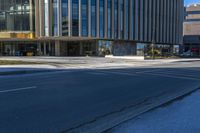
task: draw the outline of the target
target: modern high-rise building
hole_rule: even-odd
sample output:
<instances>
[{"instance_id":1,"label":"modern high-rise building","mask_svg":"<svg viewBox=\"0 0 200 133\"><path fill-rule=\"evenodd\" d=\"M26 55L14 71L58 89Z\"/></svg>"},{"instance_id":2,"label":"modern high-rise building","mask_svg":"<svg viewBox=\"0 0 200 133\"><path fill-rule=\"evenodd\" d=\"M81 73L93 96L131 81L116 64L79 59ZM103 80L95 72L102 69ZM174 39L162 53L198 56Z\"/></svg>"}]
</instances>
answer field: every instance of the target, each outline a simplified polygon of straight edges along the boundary
<instances>
[{"instance_id":1,"label":"modern high-rise building","mask_svg":"<svg viewBox=\"0 0 200 133\"><path fill-rule=\"evenodd\" d=\"M178 47L182 42L182 26L184 14L184 7L183 0L0 0L0 55L30 55L81 56L87 55L96 56L102 56L111 54L116 56L127 55L141 55L148 54L148 50L153 46L160 51L160 54L177 52Z\"/></svg>"},{"instance_id":2,"label":"modern high-rise building","mask_svg":"<svg viewBox=\"0 0 200 133\"><path fill-rule=\"evenodd\" d=\"M189 56L200 56L200 4L194 4L185 8L185 12L184 29L183 31L184 35L184 53Z\"/></svg>"}]
</instances>

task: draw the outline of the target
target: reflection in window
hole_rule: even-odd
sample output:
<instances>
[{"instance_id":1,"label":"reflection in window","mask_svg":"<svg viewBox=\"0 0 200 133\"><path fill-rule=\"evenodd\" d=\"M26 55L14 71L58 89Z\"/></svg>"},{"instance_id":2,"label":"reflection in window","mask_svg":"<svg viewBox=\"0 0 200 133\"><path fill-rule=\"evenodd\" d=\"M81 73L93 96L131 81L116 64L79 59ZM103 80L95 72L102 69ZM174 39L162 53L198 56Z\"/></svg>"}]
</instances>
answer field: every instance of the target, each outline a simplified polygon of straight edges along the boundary
<instances>
[{"instance_id":1,"label":"reflection in window","mask_svg":"<svg viewBox=\"0 0 200 133\"><path fill-rule=\"evenodd\" d=\"M100 38L103 38L104 36L104 0L99 0L99 6L100 4L99 11L100 12L99 15L100 15L99 18L99 26Z\"/></svg>"},{"instance_id":2,"label":"reflection in window","mask_svg":"<svg viewBox=\"0 0 200 133\"><path fill-rule=\"evenodd\" d=\"M88 0L83 0L81 1L81 5L82 15L81 13L82 17L82 36L88 36L88 11L87 13L88 5Z\"/></svg>"},{"instance_id":3,"label":"reflection in window","mask_svg":"<svg viewBox=\"0 0 200 133\"><path fill-rule=\"evenodd\" d=\"M72 0L72 36L78 36L79 34L79 3L78 5L79 1L77 0Z\"/></svg>"},{"instance_id":4,"label":"reflection in window","mask_svg":"<svg viewBox=\"0 0 200 133\"><path fill-rule=\"evenodd\" d=\"M32 21L34 24L34 19L31 20L30 18L30 9L33 9L29 7L33 5L33 3L30 3L29 0L9 0L1 0L0 3L0 31L29 31L35 27L30 27L30 21ZM33 13L32 15L34 15Z\"/></svg>"},{"instance_id":5,"label":"reflection in window","mask_svg":"<svg viewBox=\"0 0 200 133\"><path fill-rule=\"evenodd\" d=\"M62 35L64 36L68 36L68 29L69 31L68 24L68 0L62 0Z\"/></svg>"},{"instance_id":6,"label":"reflection in window","mask_svg":"<svg viewBox=\"0 0 200 133\"><path fill-rule=\"evenodd\" d=\"M58 36L58 1L57 0L53 0L53 34L54 36Z\"/></svg>"}]
</instances>

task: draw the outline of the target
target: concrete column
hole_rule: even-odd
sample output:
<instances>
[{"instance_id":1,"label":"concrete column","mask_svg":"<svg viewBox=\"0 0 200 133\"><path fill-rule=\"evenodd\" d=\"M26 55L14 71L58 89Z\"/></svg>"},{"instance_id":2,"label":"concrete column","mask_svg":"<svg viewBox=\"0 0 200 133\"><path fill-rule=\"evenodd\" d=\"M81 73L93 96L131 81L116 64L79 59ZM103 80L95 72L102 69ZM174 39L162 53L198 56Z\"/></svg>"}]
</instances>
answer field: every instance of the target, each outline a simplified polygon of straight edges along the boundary
<instances>
[{"instance_id":1,"label":"concrete column","mask_svg":"<svg viewBox=\"0 0 200 133\"><path fill-rule=\"evenodd\" d=\"M61 56L60 49L60 41L55 41L55 56Z\"/></svg>"},{"instance_id":2,"label":"concrete column","mask_svg":"<svg viewBox=\"0 0 200 133\"><path fill-rule=\"evenodd\" d=\"M81 57L83 54L83 44L84 43L80 42L80 53L79 53Z\"/></svg>"},{"instance_id":3,"label":"concrete column","mask_svg":"<svg viewBox=\"0 0 200 133\"><path fill-rule=\"evenodd\" d=\"M48 46L49 56L52 55L51 44L51 42L48 42Z\"/></svg>"},{"instance_id":4,"label":"concrete column","mask_svg":"<svg viewBox=\"0 0 200 133\"><path fill-rule=\"evenodd\" d=\"M83 36L82 35L82 9L81 4L82 6L81 1L82 0L79 0L79 37Z\"/></svg>"},{"instance_id":5,"label":"concrete column","mask_svg":"<svg viewBox=\"0 0 200 133\"><path fill-rule=\"evenodd\" d=\"M69 27L68 25L69 31L69 36L72 36L72 0L68 0L68 23Z\"/></svg>"},{"instance_id":6,"label":"concrete column","mask_svg":"<svg viewBox=\"0 0 200 133\"><path fill-rule=\"evenodd\" d=\"M42 44L38 42L37 45L37 53L38 51L37 55L41 56L42 54L41 45Z\"/></svg>"},{"instance_id":7,"label":"concrete column","mask_svg":"<svg viewBox=\"0 0 200 133\"><path fill-rule=\"evenodd\" d=\"M40 34L40 36L44 36L45 35L44 32L45 27L43 26L45 25L44 20L45 16L44 18L45 14L44 16L44 0L40 0L39 3L39 12L40 10L39 15L39 21L40 25L39 23L40 28L39 26ZM37 17L36 16L36 18L37 18Z\"/></svg>"},{"instance_id":8,"label":"concrete column","mask_svg":"<svg viewBox=\"0 0 200 133\"><path fill-rule=\"evenodd\" d=\"M107 34L108 24L108 6L107 8L108 1L106 0L104 0L104 38L107 38Z\"/></svg>"},{"instance_id":9,"label":"concrete column","mask_svg":"<svg viewBox=\"0 0 200 133\"><path fill-rule=\"evenodd\" d=\"M45 57L47 55L46 48L46 42L44 42L44 53L43 51Z\"/></svg>"},{"instance_id":10,"label":"concrete column","mask_svg":"<svg viewBox=\"0 0 200 133\"><path fill-rule=\"evenodd\" d=\"M57 17L58 21L58 36L62 36L62 13L61 0L58 0L58 19Z\"/></svg>"},{"instance_id":11,"label":"concrete column","mask_svg":"<svg viewBox=\"0 0 200 133\"><path fill-rule=\"evenodd\" d=\"M91 0L88 0L88 37L91 37Z\"/></svg>"},{"instance_id":12,"label":"concrete column","mask_svg":"<svg viewBox=\"0 0 200 133\"><path fill-rule=\"evenodd\" d=\"M98 39L99 37L99 0L96 0L97 4L96 2L97 6L96 4L96 11L97 15L96 13L97 20L96 27L97 27L96 31L96 35Z\"/></svg>"}]
</instances>

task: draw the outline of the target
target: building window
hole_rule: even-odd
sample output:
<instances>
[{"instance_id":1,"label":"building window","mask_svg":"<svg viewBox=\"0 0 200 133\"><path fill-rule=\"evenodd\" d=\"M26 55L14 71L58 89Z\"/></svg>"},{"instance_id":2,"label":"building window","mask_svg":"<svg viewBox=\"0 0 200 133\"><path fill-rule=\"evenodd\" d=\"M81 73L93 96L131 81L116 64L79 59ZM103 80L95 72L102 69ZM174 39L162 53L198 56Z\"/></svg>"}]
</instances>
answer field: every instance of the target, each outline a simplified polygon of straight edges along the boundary
<instances>
[{"instance_id":1,"label":"building window","mask_svg":"<svg viewBox=\"0 0 200 133\"><path fill-rule=\"evenodd\" d=\"M125 28L126 30L125 35L125 39L128 39L129 37L129 14L130 16L129 11L129 0L125 0L126 4L125 2L126 9L125 10L126 14L125 12L126 17L125 22L126 20Z\"/></svg>"},{"instance_id":2,"label":"building window","mask_svg":"<svg viewBox=\"0 0 200 133\"><path fill-rule=\"evenodd\" d=\"M44 17L45 21L45 36L49 36L49 18L48 20L49 16L49 1L47 0L45 0L44 6L45 12L44 16L45 14L45 19Z\"/></svg>"},{"instance_id":3,"label":"building window","mask_svg":"<svg viewBox=\"0 0 200 133\"><path fill-rule=\"evenodd\" d=\"M58 1L57 0L53 0L53 34L54 36L58 36Z\"/></svg>"},{"instance_id":4,"label":"building window","mask_svg":"<svg viewBox=\"0 0 200 133\"><path fill-rule=\"evenodd\" d=\"M78 36L79 34L79 1L77 0L73 0L72 3L72 36Z\"/></svg>"},{"instance_id":5,"label":"building window","mask_svg":"<svg viewBox=\"0 0 200 133\"><path fill-rule=\"evenodd\" d=\"M132 4L132 29L133 39L135 39L135 1L133 1Z\"/></svg>"},{"instance_id":6,"label":"building window","mask_svg":"<svg viewBox=\"0 0 200 133\"><path fill-rule=\"evenodd\" d=\"M114 38L117 39L118 37L118 0L115 0L114 3Z\"/></svg>"},{"instance_id":7,"label":"building window","mask_svg":"<svg viewBox=\"0 0 200 133\"><path fill-rule=\"evenodd\" d=\"M62 35L64 36L68 36L69 31L68 22L68 0L62 0Z\"/></svg>"},{"instance_id":8,"label":"building window","mask_svg":"<svg viewBox=\"0 0 200 133\"><path fill-rule=\"evenodd\" d=\"M92 0L91 3L91 31L92 37L96 37L96 0Z\"/></svg>"},{"instance_id":9,"label":"building window","mask_svg":"<svg viewBox=\"0 0 200 133\"><path fill-rule=\"evenodd\" d=\"M99 10L100 13L98 14L100 15L99 18L99 26L100 38L103 38L104 36L104 0L99 0L99 7L100 5Z\"/></svg>"},{"instance_id":10,"label":"building window","mask_svg":"<svg viewBox=\"0 0 200 133\"><path fill-rule=\"evenodd\" d=\"M107 12L108 16L107 15L108 18L107 19L108 23L107 21L108 27L107 31L108 29L107 33L107 37L110 38L111 38L111 32L112 34L111 27L112 27L111 23L112 17L111 12L112 14L111 10L112 6L110 5L112 5L112 1L110 0L106 1L109 3L107 3L108 13Z\"/></svg>"},{"instance_id":11,"label":"building window","mask_svg":"<svg viewBox=\"0 0 200 133\"><path fill-rule=\"evenodd\" d=\"M124 39L124 0L120 0L120 19L121 17L120 22L120 35L121 39Z\"/></svg>"},{"instance_id":12,"label":"building window","mask_svg":"<svg viewBox=\"0 0 200 133\"><path fill-rule=\"evenodd\" d=\"M1 0L0 3L0 31L29 31L34 29L34 27L31 27L30 22L34 23L34 19L31 19L30 20L30 16L33 18L34 14L30 14L30 9L34 9L34 7L30 7L34 4L29 2L31 1L27 0Z\"/></svg>"},{"instance_id":13,"label":"building window","mask_svg":"<svg viewBox=\"0 0 200 133\"><path fill-rule=\"evenodd\" d=\"M88 11L87 13L88 9L87 11L88 7L88 0L82 0L81 3L81 8L82 12L81 10L82 15L81 13L82 17L82 36L86 37L87 35L88 37Z\"/></svg>"}]
</instances>

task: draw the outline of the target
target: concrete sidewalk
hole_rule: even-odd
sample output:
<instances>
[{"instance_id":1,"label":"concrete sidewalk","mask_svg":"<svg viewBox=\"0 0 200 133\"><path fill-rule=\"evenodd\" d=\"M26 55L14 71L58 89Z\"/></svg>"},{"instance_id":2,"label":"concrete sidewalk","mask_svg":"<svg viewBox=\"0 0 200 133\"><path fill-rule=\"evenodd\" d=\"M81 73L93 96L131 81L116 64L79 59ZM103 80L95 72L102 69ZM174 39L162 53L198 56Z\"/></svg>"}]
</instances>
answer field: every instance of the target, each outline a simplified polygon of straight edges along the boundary
<instances>
[{"instance_id":1,"label":"concrete sidewalk","mask_svg":"<svg viewBox=\"0 0 200 133\"><path fill-rule=\"evenodd\" d=\"M0 65L0 75L16 73L25 73L41 71L59 70L80 69L105 69L126 68L131 68L150 67L155 68L159 65L161 65L165 67L170 64L172 65L176 65L177 62L183 64L187 64L192 62L196 62L200 61L200 59L169 59L161 60L163 59L153 60L143 60L143 61L131 59L119 59L115 58L113 59L109 58L95 57L0 57L0 60L13 61L34 62L39 62L43 64L18 65Z\"/></svg>"},{"instance_id":2,"label":"concrete sidewalk","mask_svg":"<svg viewBox=\"0 0 200 133\"><path fill-rule=\"evenodd\" d=\"M174 102L165 106L163 106L154 110L139 116L107 132L108 133L198 133L200 132L200 128L199 124L200 120L200 92L198 89L198 91L184 98Z\"/></svg>"}]
</instances>

